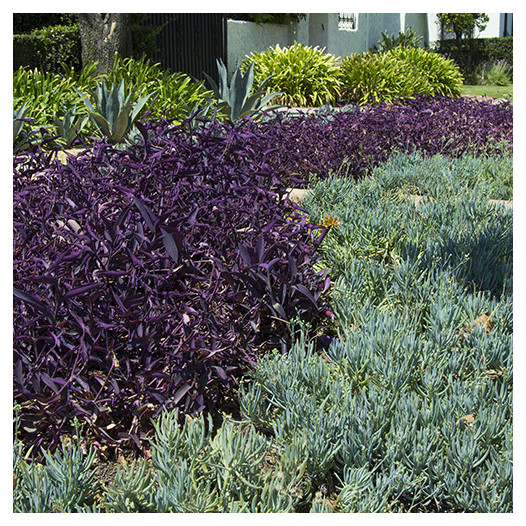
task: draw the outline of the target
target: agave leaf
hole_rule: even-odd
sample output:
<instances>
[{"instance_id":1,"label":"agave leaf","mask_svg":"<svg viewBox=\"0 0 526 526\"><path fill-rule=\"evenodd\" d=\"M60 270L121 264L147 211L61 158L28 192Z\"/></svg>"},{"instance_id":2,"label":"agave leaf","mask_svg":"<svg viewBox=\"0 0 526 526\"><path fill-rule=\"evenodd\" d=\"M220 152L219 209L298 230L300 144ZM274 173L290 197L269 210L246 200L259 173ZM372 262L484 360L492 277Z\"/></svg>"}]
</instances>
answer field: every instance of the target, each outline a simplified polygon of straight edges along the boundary
<instances>
[{"instance_id":1,"label":"agave leaf","mask_svg":"<svg viewBox=\"0 0 526 526\"><path fill-rule=\"evenodd\" d=\"M226 67L221 59L216 60L218 70L219 78L219 87L217 97L227 101L229 97L229 87Z\"/></svg>"},{"instance_id":2,"label":"agave leaf","mask_svg":"<svg viewBox=\"0 0 526 526\"><path fill-rule=\"evenodd\" d=\"M104 136L108 137L112 137L112 133L111 128L109 123L101 114L93 112L94 113L90 113L90 117L99 129Z\"/></svg>"},{"instance_id":3,"label":"agave leaf","mask_svg":"<svg viewBox=\"0 0 526 526\"><path fill-rule=\"evenodd\" d=\"M131 114L130 123L134 123L134 122L139 115L142 110L142 109L150 97L152 97L157 96L157 92L153 92L146 95L137 101L134 106L133 110Z\"/></svg>"},{"instance_id":4,"label":"agave leaf","mask_svg":"<svg viewBox=\"0 0 526 526\"><path fill-rule=\"evenodd\" d=\"M79 95L83 98L83 101L88 111L92 112L96 112L96 110L89 98L88 96L73 86L73 90Z\"/></svg>"},{"instance_id":5,"label":"agave leaf","mask_svg":"<svg viewBox=\"0 0 526 526\"><path fill-rule=\"evenodd\" d=\"M114 136L116 136L117 121L121 115L125 106L124 104L124 81L123 79L117 88L112 85L108 97L107 106L105 116L110 124ZM122 118L121 116L120 124L122 125Z\"/></svg>"},{"instance_id":6,"label":"agave leaf","mask_svg":"<svg viewBox=\"0 0 526 526\"><path fill-rule=\"evenodd\" d=\"M129 130L131 125L131 121L129 117L131 108L129 105L126 105L121 108L119 113L116 119L115 125L113 131L113 139L115 143L120 143L123 139Z\"/></svg>"},{"instance_id":7,"label":"agave leaf","mask_svg":"<svg viewBox=\"0 0 526 526\"><path fill-rule=\"evenodd\" d=\"M215 81L215 80L205 73L203 73L206 79L214 93L215 97L218 99L220 99L219 89L217 84Z\"/></svg>"},{"instance_id":8,"label":"agave leaf","mask_svg":"<svg viewBox=\"0 0 526 526\"><path fill-rule=\"evenodd\" d=\"M262 81L258 87L258 92L263 92L266 84L274 77L278 74L275 73L268 76ZM253 66L253 63L251 63L251 66Z\"/></svg>"},{"instance_id":9,"label":"agave leaf","mask_svg":"<svg viewBox=\"0 0 526 526\"><path fill-rule=\"evenodd\" d=\"M259 112L270 100L276 96L282 94L279 92L275 92L265 96L261 99L261 94L257 93L253 95L247 99L241 113L242 115L246 114L255 113ZM273 107L280 107L280 105L276 105Z\"/></svg>"},{"instance_id":10,"label":"agave leaf","mask_svg":"<svg viewBox=\"0 0 526 526\"><path fill-rule=\"evenodd\" d=\"M95 98L96 106L99 111L104 114L108 111L107 107L108 93L104 79L101 84L97 86L95 94Z\"/></svg>"},{"instance_id":11,"label":"agave leaf","mask_svg":"<svg viewBox=\"0 0 526 526\"><path fill-rule=\"evenodd\" d=\"M230 95L231 97L230 104L232 107L233 119L235 120L245 112L243 110L246 106L246 102L252 87L253 81L253 64L251 64L244 75L240 68L237 68L232 78Z\"/></svg>"}]
</instances>

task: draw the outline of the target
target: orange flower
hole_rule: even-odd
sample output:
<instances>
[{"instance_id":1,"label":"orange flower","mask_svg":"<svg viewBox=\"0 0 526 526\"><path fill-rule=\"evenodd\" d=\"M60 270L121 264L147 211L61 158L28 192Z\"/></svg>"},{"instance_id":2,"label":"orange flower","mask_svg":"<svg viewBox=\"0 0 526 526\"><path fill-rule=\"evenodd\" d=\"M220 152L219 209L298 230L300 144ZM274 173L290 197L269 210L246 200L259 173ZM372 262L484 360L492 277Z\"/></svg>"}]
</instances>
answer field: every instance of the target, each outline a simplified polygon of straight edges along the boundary
<instances>
[{"instance_id":1,"label":"orange flower","mask_svg":"<svg viewBox=\"0 0 526 526\"><path fill-rule=\"evenodd\" d=\"M322 222L323 226L330 228L337 228L340 223L341 225L341 222L335 217L333 217L329 215L326 215Z\"/></svg>"}]
</instances>

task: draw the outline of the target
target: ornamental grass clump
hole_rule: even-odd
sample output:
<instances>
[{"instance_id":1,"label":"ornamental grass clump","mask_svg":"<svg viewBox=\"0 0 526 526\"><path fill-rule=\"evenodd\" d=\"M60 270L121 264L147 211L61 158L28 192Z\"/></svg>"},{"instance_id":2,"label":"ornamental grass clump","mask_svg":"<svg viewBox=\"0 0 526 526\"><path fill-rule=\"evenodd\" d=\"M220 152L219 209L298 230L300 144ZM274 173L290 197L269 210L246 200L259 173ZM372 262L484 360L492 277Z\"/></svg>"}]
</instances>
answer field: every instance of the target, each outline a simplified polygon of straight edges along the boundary
<instances>
[{"instance_id":1,"label":"ornamental grass clump","mask_svg":"<svg viewBox=\"0 0 526 526\"><path fill-rule=\"evenodd\" d=\"M183 126L174 127L166 123L150 124L151 142L122 151L102 142L61 164L50 153L18 154L14 159L14 399L21 405L20 428L26 447L39 444L54 449L74 416L87 423L87 434L101 443L114 444L131 440L139 447L146 437L151 417L165 408L178 407L183 415L213 407L222 393L235 384L239 373L252 363L265 345L286 347L291 338L286 326L295 316L314 323L325 314L323 294L329 287L329 279L312 268L325 228L312 226L283 199L286 191L264 156L240 147L240 136L249 141L247 131L216 123L190 132Z\"/></svg>"}]
</instances>

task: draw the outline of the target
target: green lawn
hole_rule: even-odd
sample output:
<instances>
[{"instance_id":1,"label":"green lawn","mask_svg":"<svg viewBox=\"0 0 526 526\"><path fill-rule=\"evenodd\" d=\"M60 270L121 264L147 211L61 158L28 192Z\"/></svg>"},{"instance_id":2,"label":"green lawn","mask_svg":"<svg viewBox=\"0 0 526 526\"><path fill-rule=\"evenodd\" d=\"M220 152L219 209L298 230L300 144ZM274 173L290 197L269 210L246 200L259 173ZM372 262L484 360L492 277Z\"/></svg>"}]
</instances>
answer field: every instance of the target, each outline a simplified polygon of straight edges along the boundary
<instances>
[{"instance_id":1,"label":"green lawn","mask_svg":"<svg viewBox=\"0 0 526 526\"><path fill-rule=\"evenodd\" d=\"M472 85L464 85L462 88L462 95L480 95L493 97L500 98L508 98L512 104L513 102L513 83L505 86Z\"/></svg>"}]
</instances>

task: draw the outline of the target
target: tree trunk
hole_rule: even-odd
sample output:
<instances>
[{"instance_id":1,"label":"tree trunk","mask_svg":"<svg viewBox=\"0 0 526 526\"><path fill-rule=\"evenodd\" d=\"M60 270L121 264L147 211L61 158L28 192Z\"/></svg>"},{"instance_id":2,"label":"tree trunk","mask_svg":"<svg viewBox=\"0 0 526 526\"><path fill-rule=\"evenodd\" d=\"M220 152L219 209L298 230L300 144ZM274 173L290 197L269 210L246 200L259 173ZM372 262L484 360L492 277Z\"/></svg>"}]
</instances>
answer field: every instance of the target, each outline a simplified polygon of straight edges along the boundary
<instances>
[{"instance_id":1,"label":"tree trunk","mask_svg":"<svg viewBox=\"0 0 526 526\"><path fill-rule=\"evenodd\" d=\"M82 53L82 64L85 65L92 62L98 62L97 69L97 74L101 74L108 73L111 68L115 53L122 57L129 57L132 53L132 44L129 14L121 13L96 13L80 14L79 12L78 16Z\"/></svg>"}]
</instances>

